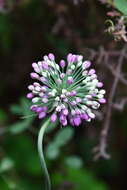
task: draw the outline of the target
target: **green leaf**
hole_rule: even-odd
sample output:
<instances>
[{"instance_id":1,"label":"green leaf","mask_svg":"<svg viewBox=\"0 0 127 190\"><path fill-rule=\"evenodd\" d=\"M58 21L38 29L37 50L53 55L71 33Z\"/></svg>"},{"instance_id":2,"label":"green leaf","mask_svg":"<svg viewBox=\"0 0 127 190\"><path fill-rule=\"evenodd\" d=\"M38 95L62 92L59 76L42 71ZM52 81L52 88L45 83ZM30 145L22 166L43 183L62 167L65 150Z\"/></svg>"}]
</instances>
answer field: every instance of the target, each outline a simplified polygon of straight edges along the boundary
<instances>
[{"instance_id":1,"label":"green leaf","mask_svg":"<svg viewBox=\"0 0 127 190\"><path fill-rule=\"evenodd\" d=\"M31 126L32 120L28 119L21 122L18 122L10 126L9 125L8 131L12 133L13 134L18 134L24 131L29 127L31 127L30 124Z\"/></svg>"},{"instance_id":2,"label":"green leaf","mask_svg":"<svg viewBox=\"0 0 127 190\"><path fill-rule=\"evenodd\" d=\"M14 167L14 163L13 160L7 157L3 158L3 159L0 163L0 173L5 172L13 168Z\"/></svg>"},{"instance_id":3,"label":"green leaf","mask_svg":"<svg viewBox=\"0 0 127 190\"><path fill-rule=\"evenodd\" d=\"M56 136L54 140L55 144L57 144L59 148L60 147L63 146L68 143L69 140L73 137L74 131L71 127L67 126L66 128L62 128L61 131L60 129Z\"/></svg>"},{"instance_id":4,"label":"green leaf","mask_svg":"<svg viewBox=\"0 0 127 190\"><path fill-rule=\"evenodd\" d=\"M14 161L16 170L18 172L24 172L30 175L31 176L40 176L42 172L41 170L39 158L36 147L36 143L34 146L33 144L33 139L26 135L21 134L23 135L8 136L8 139L7 137L5 148L8 153L9 157Z\"/></svg>"},{"instance_id":5,"label":"green leaf","mask_svg":"<svg viewBox=\"0 0 127 190\"><path fill-rule=\"evenodd\" d=\"M60 152L60 148L68 143L68 142L72 137L74 133L73 129L69 127L65 127L67 128L61 128L63 129L59 130L55 137L53 141L49 144L48 145L46 149L46 155L48 158L49 159L53 160L57 158L59 156Z\"/></svg>"},{"instance_id":6,"label":"green leaf","mask_svg":"<svg viewBox=\"0 0 127 190\"><path fill-rule=\"evenodd\" d=\"M78 170L74 168L70 167L66 167L65 170L66 175L61 175L61 179L58 172L54 173L53 172L52 178L53 184L57 186L65 182L68 182L70 185L70 189L77 190L85 190L83 189L90 190L108 190L108 187L102 182L95 177L92 172L87 171L89 170L82 169L78 169Z\"/></svg>"},{"instance_id":7,"label":"green leaf","mask_svg":"<svg viewBox=\"0 0 127 190\"><path fill-rule=\"evenodd\" d=\"M114 4L117 9L125 15L127 15L127 0L114 0Z\"/></svg>"},{"instance_id":8,"label":"green leaf","mask_svg":"<svg viewBox=\"0 0 127 190\"><path fill-rule=\"evenodd\" d=\"M46 149L46 155L48 159L52 160L56 159L59 155L60 151L58 146L56 145L58 144L52 143L48 145Z\"/></svg>"},{"instance_id":9,"label":"green leaf","mask_svg":"<svg viewBox=\"0 0 127 190\"><path fill-rule=\"evenodd\" d=\"M80 168L83 166L83 161L81 160L82 159L76 156L69 156L71 157L67 157L65 160L65 164L70 167L79 169Z\"/></svg>"},{"instance_id":10,"label":"green leaf","mask_svg":"<svg viewBox=\"0 0 127 190\"><path fill-rule=\"evenodd\" d=\"M19 104L15 104L10 107L11 112L18 115L24 116L28 116L32 114L31 110L30 109L31 102L25 98L24 97L22 98L21 99Z\"/></svg>"},{"instance_id":11,"label":"green leaf","mask_svg":"<svg viewBox=\"0 0 127 190\"><path fill-rule=\"evenodd\" d=\"M7 120L7 114L4 110L0 109L0 122L3 123Z\"/></svg>"}]
</instances>

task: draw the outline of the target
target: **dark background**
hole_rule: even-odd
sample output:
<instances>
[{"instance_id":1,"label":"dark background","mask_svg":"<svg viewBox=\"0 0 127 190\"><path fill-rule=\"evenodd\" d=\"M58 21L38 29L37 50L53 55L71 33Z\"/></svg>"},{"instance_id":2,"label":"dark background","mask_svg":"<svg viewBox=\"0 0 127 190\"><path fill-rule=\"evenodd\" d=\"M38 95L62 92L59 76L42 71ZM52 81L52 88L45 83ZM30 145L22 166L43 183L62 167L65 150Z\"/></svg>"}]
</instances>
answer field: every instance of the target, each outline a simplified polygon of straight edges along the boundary
<instances>
[{"instance_id":1,"label":"dark background","mask_svg":"<svg viewBox=\"0 0 127 190\"><path fill-rule=\"evenodd\" d=\"M52 51L56 56L56 60L59 60L66 56L69 52L83 54L84 58L93 60L93 63L98 72L100 79L104 81L107 92L107 99L113 83L114 79L112 75L106 67L103 67L103 61L98 64L98 58L100 55L100 47L104 47L108 52L121 51L126 42L115 42L111 36L104 32L105 28L106 12L111 9L98 1L90 0L78 1L68 0L64 1L56 0L21 0L19 1L7 1L3 8L1 5L0 22L0 114L0 189L3 190L13 189L18 190L39 190L43 189L44 182L41 169L39 162L36 144L37 140L37 134L42 122L34 118L21 119L21 116L30 114L29 107L29 101L25 98L27 91L27 87L31 82L29 74L32 70L31 64L35 61L41 60L44 55ZM85 123L80 127L76 128L62 129L58 126L53 130L51 128L45 137L45 154L54 190L62 190L66 189L73 190L126 190L127 183L126 179L127 173L127 165L126 167L127 156L126 152L127 148L127 107L122 112L113 111L111 119L110 128L108 138L108 151L111 155L111 160L100 159L97 161L93 161L94 156L91 150L98 144L101 127L103 126L104 119L97 119L89 123ZM115 94L119 97L126 96L127 89L120 83ZM108 63L116 63L119 57L115 58L111 56ZM59 144L59 134L63 141L57 148L55 141ZM125 59L123 71L126 75L127 68ZM100 113L105 112L106 106L102 106ZM92 52L96 52L97 56L92 57ZM69 136L65 139L66 134Z\"/></svg>"}]
</instances>

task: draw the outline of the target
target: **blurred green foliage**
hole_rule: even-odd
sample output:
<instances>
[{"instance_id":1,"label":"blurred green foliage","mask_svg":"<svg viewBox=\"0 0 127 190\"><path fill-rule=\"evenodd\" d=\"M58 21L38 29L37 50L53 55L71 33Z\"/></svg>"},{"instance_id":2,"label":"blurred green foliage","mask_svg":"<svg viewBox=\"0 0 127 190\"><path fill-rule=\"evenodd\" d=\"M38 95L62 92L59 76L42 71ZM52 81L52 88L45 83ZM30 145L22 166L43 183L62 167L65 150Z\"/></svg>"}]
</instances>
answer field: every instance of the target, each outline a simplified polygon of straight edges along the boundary
<instances>
[{"instance_id":1,"label":"blurred green foliage","mask_svg":"<svg viewBox=\"0 0 127 190\"><path fill-rule=\"evenodd\" d=\"M7 51L11 48L12 42L13 26L10 20L10 16L8 15L6 15L0 14L0 47L3 51Z\"/></svg>"},{"instance_id":2,"label":"blurred green foliage","mask_svg":"<svg viewBox=\"0 0 127 190\"><path fill-rule=\"evenodd\" d=\"M114 0L114 4L116 8L126 16L127 16L127 0Z\"/></svg>"},{"instance_id":3,"label":"blurred green foliage","mask_svg":"<svg viewBox=\"0 0 127 190\"><path fill-rule=\"evenodd\" d=\"M31 136L24 131L28 130L33 124L36 117L31 117L31 111L29 111L30 102L25 98L21 98L19 104L15 104L10 107L11 112L20 117L22 116L26 119L17 122L12 125L8 126L6 131L7 139L3 143L3 147L5 151L5 156L1 159L0 164L0 187L4 190L8 189L23 190L34 190L36 189L41 190L43 186L43 176L43 172L41 168L37 151L37 147L36 142L37 138L33 141ZM88 172L87 170L82 169L83 165L83 160L79 156L66 154L66 149L63 147L69 146L69 142L74 138L74 128L67 126L67 127L59 129L57 133L56 131L53 138L50 143L49 141L45 149L45 153L47 160L49 171L50 171L52 167L51 177L52 175L53 190L65 183L68 183L72 185L71 189L78 190L85 188L85 189L94 190L98 189L101 190L108 190L105 185L93 176L92 172ZM56 130L57 122L56 124L51 125L47 131L46 137L53 131L51 130ZM61 174L57 171L62 165L62 169ZM30 175L34 180L30 180ZM58 164L56 166L55 159ZM37 183L33 182L37 180ZM42 125L42 123L39 124Z\"/></svg>"}]
</instances>

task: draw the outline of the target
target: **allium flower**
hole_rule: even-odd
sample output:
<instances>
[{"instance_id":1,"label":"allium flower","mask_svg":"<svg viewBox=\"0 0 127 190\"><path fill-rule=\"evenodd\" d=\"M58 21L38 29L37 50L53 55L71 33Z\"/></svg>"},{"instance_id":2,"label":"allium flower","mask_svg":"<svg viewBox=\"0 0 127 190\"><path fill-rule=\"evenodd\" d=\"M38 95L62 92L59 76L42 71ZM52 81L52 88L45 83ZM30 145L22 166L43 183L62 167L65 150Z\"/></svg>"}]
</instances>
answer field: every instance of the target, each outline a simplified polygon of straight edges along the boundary
<instances>
[{"instance_id":1,"label":"allium flower","mask_svg":"<svg viewBox=\"0 0 127 190\"><path fill-rule=\"evenodd\" d=\"M82 55L75 55L71 53L67 55L67 60L61 60L58 65L55 61L55 57L51 52L48 56L44 55L43 60L37 63L33 63L32 66L35 71L30 74L31 78L37 80L33 84L28 86L28 88L31 92L27 94L27 98L32 99L32 103L31 110L38 115L39 119L43 119L45 117L50 114L51 122L56 122L54 121L59 120L62 125L65 126L69 123L74 126L79 126L83 120L90 121L95 118L94 109L98 109L100 106L100 104L106 103L106 99L104 98L105 90L100 88L103 87L103 83L98 81L95 69L91 68L90 70L89 67L91 66L91 62L86 60L84 61Z\"/></svg>"}]
</instances>

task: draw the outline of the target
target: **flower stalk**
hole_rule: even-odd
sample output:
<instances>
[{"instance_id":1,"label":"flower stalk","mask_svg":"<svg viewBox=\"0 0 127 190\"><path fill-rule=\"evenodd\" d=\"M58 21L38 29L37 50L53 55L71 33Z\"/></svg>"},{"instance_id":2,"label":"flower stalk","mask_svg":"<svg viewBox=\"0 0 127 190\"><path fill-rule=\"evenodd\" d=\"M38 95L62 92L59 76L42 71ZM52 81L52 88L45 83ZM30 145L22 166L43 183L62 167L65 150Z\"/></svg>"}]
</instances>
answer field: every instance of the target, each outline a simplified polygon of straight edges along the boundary
<instances>
[{"instance_id":1,"label":"flower stalk","mask_svg":"<svg viewBox=\"0 0 127 190\"><path fill-rule=\"evenodd\" d=\"M44 172L45 182L45 188L46 186L45 190L51 190L51 184L50 179L46 165L45 158L44 160L43 147L43 139L45 131L48 126L50 122L50 121L49 117L42 126L39 132L38 139L38 151L40 159L41 165L42 168Z\"/></svg>"}]
</instances>

